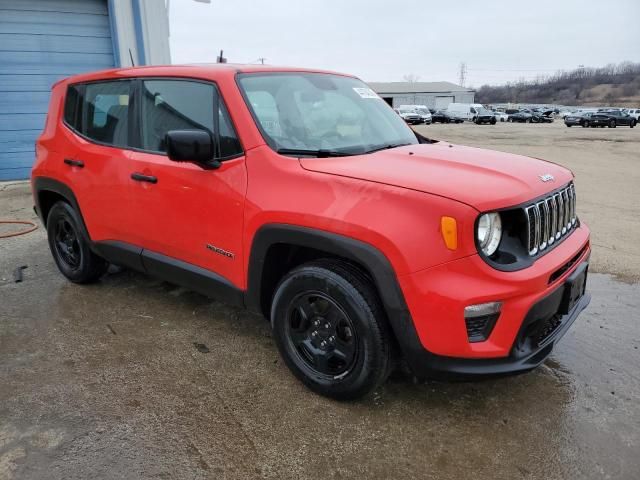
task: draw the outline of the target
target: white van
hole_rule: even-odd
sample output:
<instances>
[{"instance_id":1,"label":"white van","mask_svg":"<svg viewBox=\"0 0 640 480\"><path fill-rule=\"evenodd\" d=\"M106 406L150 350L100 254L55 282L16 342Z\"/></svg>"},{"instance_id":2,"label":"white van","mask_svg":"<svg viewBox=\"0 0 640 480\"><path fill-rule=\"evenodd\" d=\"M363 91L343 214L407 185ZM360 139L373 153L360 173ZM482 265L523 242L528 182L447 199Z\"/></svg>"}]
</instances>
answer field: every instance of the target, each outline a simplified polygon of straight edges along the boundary
<instances>
[{"instance_id":1,"label":"white van","mask_svg":"<svg viewBox=\"0 0 640 480\"><path fill-rule=\"evenodd\" d=\"M482 109L484 108L482 104L453 103L450 103L446 110L449 115L455 118L459 118L465 120L471 120L475 117L478 112L478 109Z\"/></svg>"}]
</instances>

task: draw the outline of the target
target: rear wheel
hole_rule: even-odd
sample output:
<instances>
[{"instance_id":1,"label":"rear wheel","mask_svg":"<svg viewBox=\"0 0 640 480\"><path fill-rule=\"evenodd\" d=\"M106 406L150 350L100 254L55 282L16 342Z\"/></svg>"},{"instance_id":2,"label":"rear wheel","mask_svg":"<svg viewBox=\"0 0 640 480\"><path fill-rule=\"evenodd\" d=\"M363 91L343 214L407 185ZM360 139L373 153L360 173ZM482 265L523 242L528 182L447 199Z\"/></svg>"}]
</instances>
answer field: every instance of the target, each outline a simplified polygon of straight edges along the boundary
<instances>
[{"instance_id":1,"label":"rear wheel","mask_svg":"<svg viewBox=\"0 0 640 480\"><path fill-rule=\"evenodd\" d=\"M634 128L637 122L634 120L633 119L630 123L630 128Z\"/></svg>"},{"instance_id":2,"label":"rear wheel","mask_svg":"<svg viewBox=\"0 0 640 480\"><path fill-rule=\"evenodd\" d=\"M271 319L276 344L285 362L294 375L316 393L340 400L359 398L377 388L387 377L392 364L390 335L385 314L370 280L356 268L348 264L332 260L320 260L297 267L284 277L277 288L272 304Z\"/></svg>"},{"instance_id":3,"label":"rear wheel","mask_svg":"<svg viewBox=\"0 0 640 480\"><path fill-rule=\"evenodd\" d=\"M48 242L55 262L62 274L74 283L90 283L96 281L106 272L108 265L106 261L92 252L88 242L81 230L82 221L79 214L66 202L60 201L53 205L47 217L47 226Z\"/></svg>"},{"instance_id":4,"label":"rear wheel","mask_svg":"<svg viewBox=\"0 0 640 480\"><path fill-rule=\"evenodd\" d=\"M588 128L589 126L589 121L585 120L582 125L583 127L584 128Z\"/></svg>"}]
</instances>

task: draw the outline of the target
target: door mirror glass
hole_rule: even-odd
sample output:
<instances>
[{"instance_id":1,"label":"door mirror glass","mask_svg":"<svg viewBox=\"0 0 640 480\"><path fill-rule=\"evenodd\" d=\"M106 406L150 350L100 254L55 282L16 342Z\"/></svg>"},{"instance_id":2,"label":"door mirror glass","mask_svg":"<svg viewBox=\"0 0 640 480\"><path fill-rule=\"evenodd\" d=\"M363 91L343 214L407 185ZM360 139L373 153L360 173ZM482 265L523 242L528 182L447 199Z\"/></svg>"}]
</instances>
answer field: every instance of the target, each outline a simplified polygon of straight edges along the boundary
<instances>
[{"instance_id":1,"label":"door mirror glass","mask_svg":"<svg viewBox=\"0 0 640 480\"><path fill-rule=\"evenodd\" d=\"M166 133L165 139L165 143L167 147L167 153L169 158L174 161L188 161L202 163L208 163L212 161L214 157L214 142L211 134L205 130L171 130Z\"/></svg>"}]
</instances>

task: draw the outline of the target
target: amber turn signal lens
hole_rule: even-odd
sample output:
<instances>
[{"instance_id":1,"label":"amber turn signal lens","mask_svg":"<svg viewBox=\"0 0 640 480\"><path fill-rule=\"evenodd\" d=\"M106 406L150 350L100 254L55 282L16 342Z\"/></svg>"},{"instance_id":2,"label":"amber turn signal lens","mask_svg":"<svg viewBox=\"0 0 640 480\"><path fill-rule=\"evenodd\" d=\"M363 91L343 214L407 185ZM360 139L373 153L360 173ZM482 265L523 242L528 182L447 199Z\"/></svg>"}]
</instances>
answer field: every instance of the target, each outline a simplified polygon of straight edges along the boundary
<instances>
[{"instance_id":1,"label":"amber turn signal lens","mask_svg":"<svg viewBox=\"0 0 640 480\"><path fill-rule=\"evenodd\" d=\"M441 231L446 247L451 250L456 250L458 245L457 230L457 223L454 217L443 216L441 219Z\"/></svg>"}]
</instances>

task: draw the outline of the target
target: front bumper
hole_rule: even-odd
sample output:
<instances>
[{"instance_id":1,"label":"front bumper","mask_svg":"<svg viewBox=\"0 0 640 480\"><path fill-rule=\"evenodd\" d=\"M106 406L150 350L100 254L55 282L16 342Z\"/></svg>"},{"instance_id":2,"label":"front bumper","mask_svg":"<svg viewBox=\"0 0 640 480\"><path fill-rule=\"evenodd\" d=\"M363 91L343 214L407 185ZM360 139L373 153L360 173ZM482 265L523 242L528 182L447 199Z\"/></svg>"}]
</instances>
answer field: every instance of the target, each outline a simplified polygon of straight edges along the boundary
<instances>
[{"instance_id":1,"label":"front bumper","mask_svg":"<svg viewBox=\"0 0 640 480\"><path fill-rule=\"evenodd\" d=\"M407 342L407 335L400 341L412 372L420 379L443 376L492 375L522 372L534 368L545 359L579 314L589 303L590 297L587 292L571 310L563 315L559 313L559 300L563 295L567 279L590 257L589 234L587 227L583 224L554 249L538 259L531 267L515 272L500 272L487 265L477 254L399 278L415 331L416 341ZM464 318L464 306L492 301L502 301L502 311L487 339L480 342L470 342ZM522 339L524 330L532 321L542 322L553 318L555 329L541 342L523 347Z\"/></svg>"}]
</instances>

